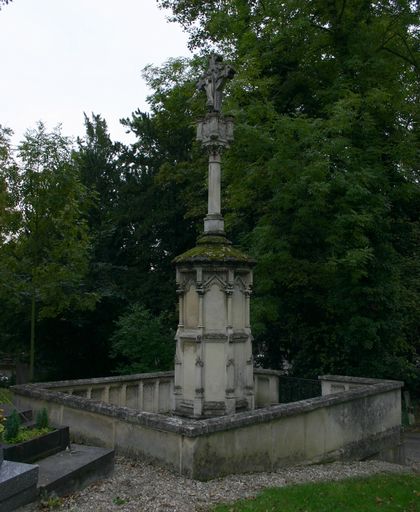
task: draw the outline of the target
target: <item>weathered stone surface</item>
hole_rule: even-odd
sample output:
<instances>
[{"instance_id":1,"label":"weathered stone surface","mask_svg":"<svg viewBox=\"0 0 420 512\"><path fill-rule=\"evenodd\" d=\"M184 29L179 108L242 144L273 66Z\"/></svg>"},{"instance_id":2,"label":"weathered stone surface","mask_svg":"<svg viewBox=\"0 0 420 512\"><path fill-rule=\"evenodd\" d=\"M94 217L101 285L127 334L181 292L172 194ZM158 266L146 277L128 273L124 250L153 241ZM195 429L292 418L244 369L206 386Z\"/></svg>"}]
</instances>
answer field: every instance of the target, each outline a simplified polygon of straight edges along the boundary
<instances>
[{"instance_id":1,"label":"weathered stone surface","mask_svg":"<svg viewBox=\"0 0 420 512\"><path fill-rule=\"evenodd\" d=\"M37 492L38 473L39 469L37 465L31 465L4 460L0 470L0 508L1 512L8 512L35 499Z\"/></svg>"},{"instance_id":2,"label":"weathered stone surface","mask_svg":"<svg viewBox=\"0 0 420 512\"><path fill-rule=\"evenodd\" d=\"M281 404L265 408L205 419L194 419L137 411L126 407L122 407L31 385L16 386L14 390L18 404L22 406L33 406L35 410L46 406L52 416L62 418L69 425L76 440L100 443L108 447L115 447L119 452L158 460L187 476L200 479L212 478L224 474L260 470L269 471L282 465L366 457L397 444L399 439L401 411L400 390L402 383L391 381L369 380L366 384L341 392L288 404Z\"/></svg>"},{"instance_id":3,"label":"weathered stone surface","mask_svg":"<svg viewBox=\"0 0 420 512\"><path fill-rule=\"evenodd\" d=\"M250 324L250 297L252 289L252 271L246 256L233 256L232 247L228 244L209 243L206 240L195 254L191 253L177 263L177 290L179 298L179 321L176 337L177 343L175 365L175 410L177 414L200 418L236 413L241 410L254 408L254 388L251 329ZM204 240L212 239L209 235Z\"/></svg>"},{"instance_id":4,"label":"weathered stone surface","mask_svg":"<svg viewBox=\"0 0 420 512\"><path fill-rule=\"evenodd\" d=\"M38 485L40 493L53 491L59 495L80 489L95 481L108 477L112 474L114 467L114 451L109 449L73 444L72 443L71 449L62 451L39 462L39 478Z\"/></svg>"}]
</instances>

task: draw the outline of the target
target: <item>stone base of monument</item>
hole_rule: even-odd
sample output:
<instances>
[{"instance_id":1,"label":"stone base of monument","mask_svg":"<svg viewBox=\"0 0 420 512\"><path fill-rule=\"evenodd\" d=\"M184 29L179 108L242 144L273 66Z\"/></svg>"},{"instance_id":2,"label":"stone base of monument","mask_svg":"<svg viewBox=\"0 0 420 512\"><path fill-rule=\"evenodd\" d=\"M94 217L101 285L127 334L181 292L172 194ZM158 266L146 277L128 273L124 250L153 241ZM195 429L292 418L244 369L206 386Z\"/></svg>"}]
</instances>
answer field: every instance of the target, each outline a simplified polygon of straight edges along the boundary
<instances>
[{"instance_id":1,"label":"stone base of monument","mask_svg":"<svg viewBox=\"0 0 420 512\"><path fill-rule=\"evenodd\" d=\"M37 465L33 465L21 463L12 462L5 460L0 467L0 508L1 512L9 512L32 501L36 498L38 492L37 487L39 469Z\"/></svg>"}]
</instances>

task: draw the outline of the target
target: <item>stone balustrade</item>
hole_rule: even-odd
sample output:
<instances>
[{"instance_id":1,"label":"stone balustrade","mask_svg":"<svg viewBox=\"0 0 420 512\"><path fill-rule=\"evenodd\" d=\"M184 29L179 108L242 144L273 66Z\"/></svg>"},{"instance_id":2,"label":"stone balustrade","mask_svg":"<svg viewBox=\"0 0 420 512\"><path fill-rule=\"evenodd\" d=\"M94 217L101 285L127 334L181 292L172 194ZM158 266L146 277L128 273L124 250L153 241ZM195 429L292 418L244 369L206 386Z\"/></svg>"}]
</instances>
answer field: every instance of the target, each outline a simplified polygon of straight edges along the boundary
<instances>
[{"instance_id":1,"label":"stone balustrade","mask_svg":"<svg viewBox=\"0 0 420 512\"><path fill-rule=\"evenodd\" d=\"M173 410L174 371L150 373L111 377L42 383L42 388L100 401L121 407L126 407L141 411L159 413L167 413ZM278 380L280 372L273 370L254 369L254 384L257 407L264 407L278 403Z\"/></svg>"}]
</instances>

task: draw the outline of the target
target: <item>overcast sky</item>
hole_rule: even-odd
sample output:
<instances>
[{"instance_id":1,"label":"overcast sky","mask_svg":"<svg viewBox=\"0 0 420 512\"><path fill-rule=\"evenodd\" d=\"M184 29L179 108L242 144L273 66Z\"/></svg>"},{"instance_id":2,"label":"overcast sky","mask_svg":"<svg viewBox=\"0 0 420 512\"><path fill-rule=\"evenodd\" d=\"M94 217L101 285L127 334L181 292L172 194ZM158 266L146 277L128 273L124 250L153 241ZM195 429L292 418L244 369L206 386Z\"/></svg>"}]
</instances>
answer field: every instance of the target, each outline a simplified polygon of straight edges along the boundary
<instances>
[{"instance_id":1,"label":"overcast sky","mask_svg":"<svg viewBox=\"0 0 420 512\"><path fill-rule=\"evenodd\" d=\"M101 114L107 121L112 136L115 140L130 141L118 121L122 117L128 117L136 108L147 109L146 97L149 92L141 75L142 68L149 63L160 64L169 58L189 55L186 43L187 38L178 25L165 21L168 13L158 9L155 0L14 0L11 4L4 6L0 12L0 124L12 128L16 135L15 140L20 138L27 128L33 128L38 120L44 121L49 129L62 122L64 135L84 135L83 112Z\"/></svg>"}]
</instances>

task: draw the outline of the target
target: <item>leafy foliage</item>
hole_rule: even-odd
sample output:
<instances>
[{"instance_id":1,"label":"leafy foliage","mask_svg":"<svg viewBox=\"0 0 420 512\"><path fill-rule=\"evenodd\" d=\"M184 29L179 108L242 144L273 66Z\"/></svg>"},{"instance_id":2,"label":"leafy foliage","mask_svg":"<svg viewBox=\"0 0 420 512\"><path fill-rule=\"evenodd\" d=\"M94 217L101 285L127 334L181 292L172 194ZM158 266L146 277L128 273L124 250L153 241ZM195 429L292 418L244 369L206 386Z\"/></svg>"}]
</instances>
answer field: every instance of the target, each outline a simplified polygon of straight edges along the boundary
<instances>
[{"instance_id":1,"label":"leafy foliage","mask_svg":"<svg viewBox=\"0 0 420 512\"><path fill-rule=\"evenodd\" d=\"M117 321L116 330L111 338L112 344L111 356L119 361L116 371L123 374L150 372L161 370L168 370L172 368L175 347L174 340L174 332L170 329L168 319L164 314L156 316L139 304L135 304Z\"/></svg>"},{"instance_id":2,"label":"leafy foliage","mask_svg":"<svg viewBox=\"0 0 420 512\"><path fill-rule=\"evenodd\" d=\"M59 129L49 134L41 122L36 130L27 132L18 152L19 165L13 163L0 168L0 178L6 198L3 202L4 211L0 250L0 294L21 311L28 310L31 328L31 375L33 375L34 357L35 325L40 319L56 317L65 311L90 309L95 303L98 297L84 286L84 278L87 273L90 247L90 239L84 212L90 200L88 191L81 183L72 160L70 140L62 136Z\"/></svg>"},{"instance_id":3,"label":"leafy foliage","mask_svg":"<svg viewBox=\"0 0 420 512\"><path fill-rule=\"evenodd\" d=\"M257 258L252 317L256 356L264 365L278 368L288 361L294 373L306 376L327 372L401 378L413 384L419 377L419 246L418 107L418 2L353 0L349 1L205 0L158 0L159 5L172 9L173 17L190 34L190 45L200 55L190 59L173 59L160 67L146 67L145 78L152 92L149 98L150 112L136 111L122 123L137 139L128 147L111 140L105 120L99 115L85 116L86 135L74 145L57 131L49 135L42 125L26 137L17 155L10 147L10 131L0 128L0 345L21 345L31 323L39 332L39 357L50 378L92 376L111 372L113 364L123 371L143 371L170 366L168 334L176 301L172 259L194 246L206 208L206 155L194 140L194 119L204 114L204 98L194 91L194 84L203 71L209 50L221 50L238 71L227 87L225 111L236 115L235 142L223 158L223 202L226 225L234 241ZM140 353L131 339L137 339L144 350ZM141 322L140 335L134 327L135 321Z\"/></svg>"},{"instance_id":4,"label":"leafy foliage","mask_svg":"<svg viewBox=\"0 0 420 512\"><path fill-rule=\"evenodd\" d=\"M13 0L0 0L0 11L2 6L2 5L6 5L10 3Z\"/></svg>"},{"instance_id":5,"label":"leafy foliage","mask_svg":"<svg viewBox=\"0 0 420 512\"><path fill-rule=\"evenodd\" d=\"M48 429L49 427L49 419L47 410L45 407L43 408L37 412L36 419L36 428L39 429Z\"/></svg>"},{"instance_id":6,"label":"leafy foliage","mask_svg":"<svg viewBox=\"0 0 420 512\"><path fill-rule=\"evenodd\" d=\"M418 168L418 65L416 55L417 16L415 3L354 1L350 2L289 2L231 0L226 2L163 0L158 4L172 9L174 18L190 33L190 45L205 54L213 47L229 56L237 70L226 100L226 107L236 115L236 142L224 158L226 219L228 225L241 244L248 246L257 259L253 321L256 354L269 366L280 367L285 360L292 363L294 373L308 376L327 372L417 379L415 364L418 347L418 284L419 266L415 256L419 233L418 214L419 205Z\"/></svg>"},{"instance_id":7,"label":"leafy foliage","mask_svg":"<svg viewBox=\"0 0 420 512\"><path fill-rule=\"evenodd\" d=\"M6 442L12 442L18 436L21 424L21 421L19 415L15 409L14 409L10 415L6 418L4 437Z\"/></svg>"}]
</instances>

